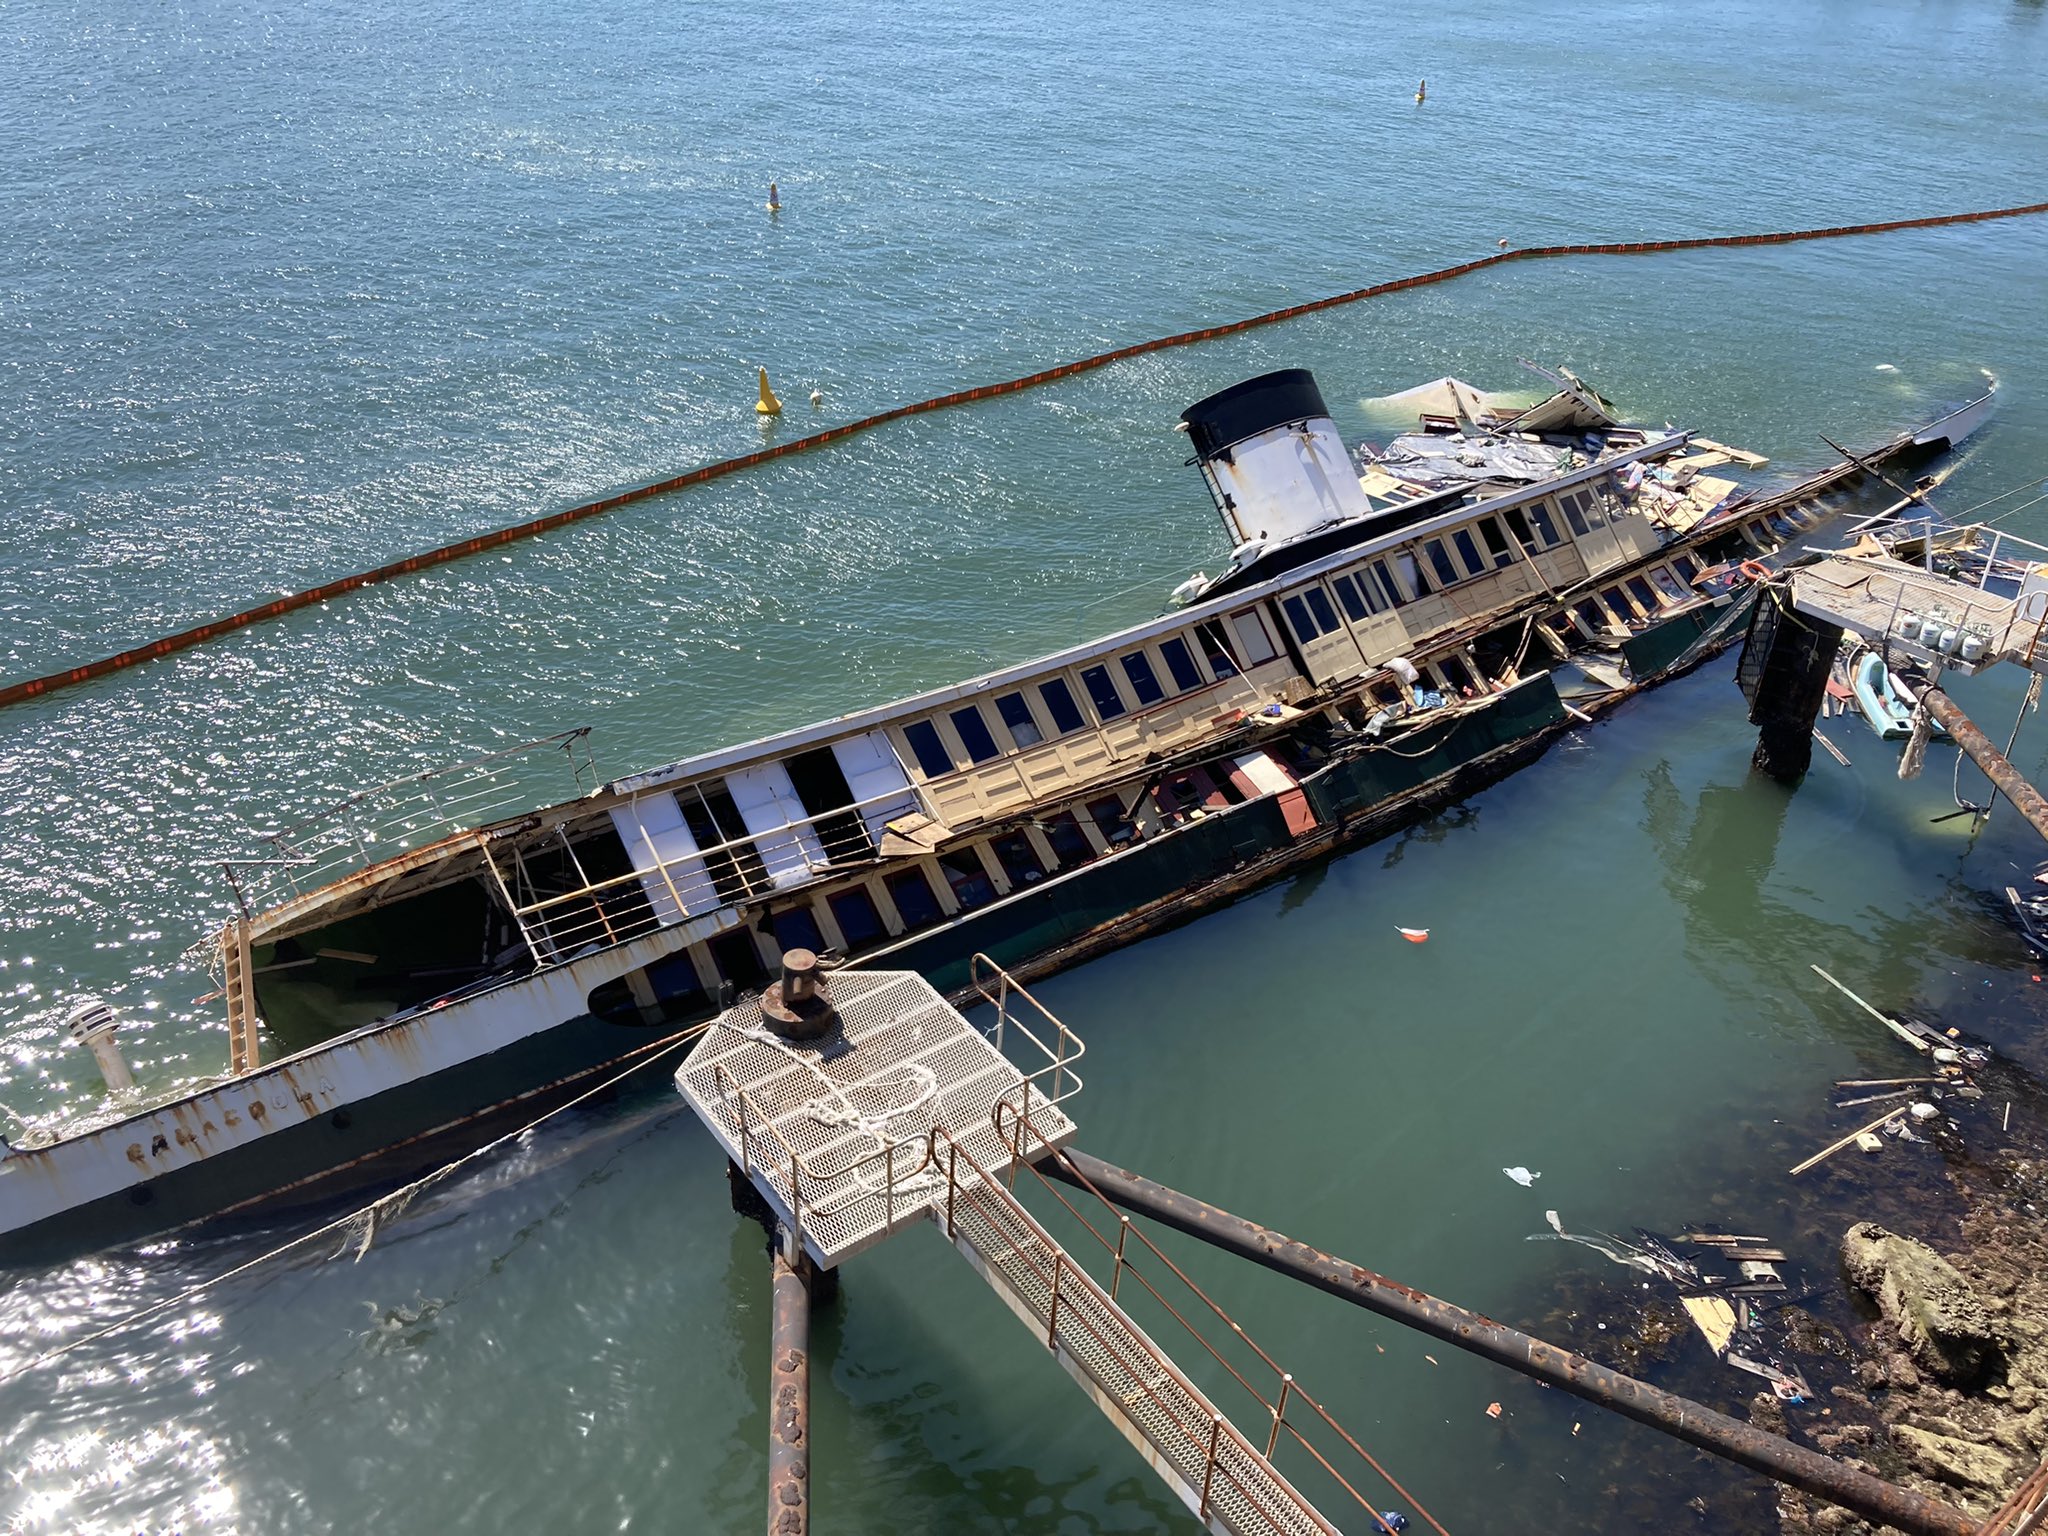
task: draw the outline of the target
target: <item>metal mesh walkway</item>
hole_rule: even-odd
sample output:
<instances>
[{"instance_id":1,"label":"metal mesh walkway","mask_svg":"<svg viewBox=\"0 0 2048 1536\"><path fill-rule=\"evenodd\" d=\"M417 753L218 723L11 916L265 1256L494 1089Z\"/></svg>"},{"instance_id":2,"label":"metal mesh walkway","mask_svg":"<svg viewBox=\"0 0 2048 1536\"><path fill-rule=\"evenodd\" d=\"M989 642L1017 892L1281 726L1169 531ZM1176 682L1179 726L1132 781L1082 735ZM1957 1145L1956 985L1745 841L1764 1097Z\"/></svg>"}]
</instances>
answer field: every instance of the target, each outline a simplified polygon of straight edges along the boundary
<instances>
[{"instance_id":1,"label":"metal mesh walkway","mask_svg":"<svg viewBox=\"0 0 2048 1536\"><path fill-rule=\"evenodd\" d=\"M978 960L974 981L995 1012L986 1032L976 1028L915 972L845 971L831 977L834 1024L816 1041L779 1041L767 1027L759 998L749 998L722 1013L677 1072L679 1089L816 1265L829 1269L920 1219L947 1184L943 1172L932 1167L933 1132L941 1127L958 1136L980 1166L1005 1170L1012 1150L993 1128L997 1105L1024 1112L1040 1135L1036 1157L1073 1136L1074 1126L1057 1104L1078 1090L1081 1043L1007 976ZM1025 1056L1029 1072L1010 1058Z\"/></svg>"},{"instance_id":2,"label":"metal mesh walkway","mask_svg":"<svg viewBox=\"0 0 2048 1536\"><path fill-rule=\"evenodd\" d=\"M1052 1348L1060 1362L1183 1501L1212 1531L1237 1536L1333 1536L1336 1530L1293 1488L1101 1287L1085 1274L1028 1212L963 1153L942 1145L937 1155L949 1175L946 1199L934 1213L950 1239L1010 1308Z\"/></svg>"}]
</instances>

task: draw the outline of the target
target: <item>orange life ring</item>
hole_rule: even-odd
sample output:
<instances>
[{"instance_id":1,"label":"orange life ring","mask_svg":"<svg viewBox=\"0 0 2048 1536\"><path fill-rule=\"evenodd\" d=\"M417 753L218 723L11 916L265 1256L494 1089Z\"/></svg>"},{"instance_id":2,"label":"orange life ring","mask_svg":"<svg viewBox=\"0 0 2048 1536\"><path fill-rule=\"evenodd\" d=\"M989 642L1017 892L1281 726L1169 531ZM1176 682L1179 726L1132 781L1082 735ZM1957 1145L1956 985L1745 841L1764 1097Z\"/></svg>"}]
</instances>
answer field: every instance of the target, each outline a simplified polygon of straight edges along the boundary
<instances>
[{"instance_id":1,"label":"orange life ring","mask_svg":"<svg viewBox=\"0 0 2048 1536\"><path fill-rule=\"evenodd\" d=\"M1738 567L1738 573L1752 582L1765 583L1773 579L1775 573L1755 559L1745 559Z\"/></svg>"}]
</instances>

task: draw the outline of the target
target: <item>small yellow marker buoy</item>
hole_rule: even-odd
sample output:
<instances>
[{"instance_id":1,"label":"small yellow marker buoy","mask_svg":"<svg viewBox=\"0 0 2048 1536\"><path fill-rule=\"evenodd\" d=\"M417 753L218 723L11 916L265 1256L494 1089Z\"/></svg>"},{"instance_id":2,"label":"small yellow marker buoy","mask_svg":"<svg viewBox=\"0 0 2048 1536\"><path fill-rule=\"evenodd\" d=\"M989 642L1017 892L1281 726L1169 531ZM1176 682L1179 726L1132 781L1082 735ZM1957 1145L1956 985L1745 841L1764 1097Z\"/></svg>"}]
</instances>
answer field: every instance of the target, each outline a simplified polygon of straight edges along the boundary
<instances>
[{"instance_id":1,"label":"small yellow marker buoy","mask_svg":"<svg viewBox=\"0 0 2048 1536\"><path fill-rule=\"evenodd\" d=\"M1416 104L1423 104L1426 99L1426 78L1419 82L1415 98Z\"/></svg>"},{"instance_id":2,"label":"small yellow marker buoy","mask_svg":"<svg viewBox=\"0 0 2048 1536\"><path fill-rule=\"evenodd\" d=\"M784 407L771 389L765 368L760 368L758 372L759 388L759 397L755 408L758 415L765 416L779 415Z\"/></svg>"},{"instance_id":3,"label":"small yellow marker buoy","mask_svg":"<svg viewBox=\"0 0 2048 1536\"><path fill-rule=\"evenodd\" d=\"M781 208L777 183L771 180L766 208L771 214L778 214Z\"/></svg>"}]
</instances>

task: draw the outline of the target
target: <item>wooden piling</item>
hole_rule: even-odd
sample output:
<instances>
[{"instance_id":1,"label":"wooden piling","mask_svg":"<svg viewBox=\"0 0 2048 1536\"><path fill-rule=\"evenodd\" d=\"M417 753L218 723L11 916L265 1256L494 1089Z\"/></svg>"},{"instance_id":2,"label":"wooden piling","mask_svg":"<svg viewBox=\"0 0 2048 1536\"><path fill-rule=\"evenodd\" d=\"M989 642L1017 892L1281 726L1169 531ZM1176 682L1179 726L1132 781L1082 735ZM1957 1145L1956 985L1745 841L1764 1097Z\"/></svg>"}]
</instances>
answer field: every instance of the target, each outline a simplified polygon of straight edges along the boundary
<instances>
[{"instance_id":1,"label":"wooden piling","mask_svg":"<svg viewBox=\"0 0 2048 1536\"><path fill-rule=\"evenodd\" d=\"M1752 763L1756 769L1783 783L1796 784L1810 767L1817 720L1826 695L1827 680L1843 634L1841 628L1806 616L1780 603L1775 589L1766 588L1759 597L1759 621L1767 616L1763 605L1770 604L1777 610L1752 627L1749 644L1765 646L1764 655L1754 660L1756 680L1750 718L1760 729ZM1752 666L1752 659L1745 656L1744 668Z\"/></svg>"}]
</instances>

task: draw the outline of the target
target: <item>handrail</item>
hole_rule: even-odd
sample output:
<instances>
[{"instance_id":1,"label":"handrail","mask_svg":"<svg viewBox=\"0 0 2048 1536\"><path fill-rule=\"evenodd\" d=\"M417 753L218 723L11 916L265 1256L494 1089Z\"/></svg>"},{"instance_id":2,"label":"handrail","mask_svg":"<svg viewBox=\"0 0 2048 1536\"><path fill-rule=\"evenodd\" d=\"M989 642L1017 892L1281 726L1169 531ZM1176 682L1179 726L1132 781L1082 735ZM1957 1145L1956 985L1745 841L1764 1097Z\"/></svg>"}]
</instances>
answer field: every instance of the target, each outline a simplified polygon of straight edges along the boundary
<instances>
[{"instance_id":1,"label":"handrail","mask_svg":"<svg viewBox=\"0 0 2048 1536\"><path fill-rule=\"evenodd\" d=\"M281 856L220 862L239 905L267 907L282 887L300 896L307 890L301 873L377 862L376 848L395 841L403 848L427 845L418 841L473 831L488 819L488 813L526 800L519 777L499 777L508 760L551 747L561 747L569 761L572 778L580 788L584 772L596 773L587 744L590 727L579 727L451 764L442 765L364 788L292 824L261 836ZM359 825L349 820L352 811L374 805L377 817ZM266 872L260 881L247 878L252 871ZM580 762L576 748L585 743Z\"/></svg>"},{"instance_id":2,"label":"handrail","mask_svg":"<svg viewBox=\"0 0 2048 1536\"><path fill-rule=\"evenodd\" d=\"M678 898L679 911L686 905L674 883L671 872L692 860L705 860L746 850L758 851L760 843L800 830L816 830L819 823L832 818L860 813L886 801L909 799L922 802L915 785L905 785L826 811L781 824L760 832L751 831L726 841L633 869L625 873L513 909L521 918L542 913L551 907L589 898L597 893L643 882L648 877L660 875L669 883L669 894ZM698 890L709 884L715 892L715 882L708 871L688 888L693 901ZM875 837L862 820L863 833L872 843ZM627 809L638 803L638 795L625 803ZM808 867L811 860L798 849ZM828 858L826 868L837 862Z\"/></svg>"},{"instance_id":3,"label":"handrail","mask_svg":"<svg viewBox=\"0 0 2048 1536\"><path fill-rule=\"evenodd\" d=\"M1063 1287L1079 1287L1109 1312L1120 1314L1122 1310L1092 1277L1070 1259L1038 1222L999 1185L950 1131L941 1126L932 1130L932 1161L937 1162L938 1141L946 1142L947 1189L946 1222L949 1235L957 1230L956 1202L964 1196L1009 1243L1014 1257L1028 1267L1050 1293L1047 1326L1049 1348L1057 1345ZM1208 1404L1208 1398L1163 1351L1144 1350L1141 1368L1133 1369L1129 1351L1105 1335L1084 1312L1068 1306L1068 1321L1086 1331L1129 1376L1189 1447L1201 1451L1203 1474L1199 1517L1206 1519L1216 1478L1221 1477L1275 1532L1287 1529L1254 1488L1237 1475L1220 1455L1223 1438L1256 1463L1267 1459L1224 1415L1214 1415L1196 1431L1184 1422L1184 1415L1162 1397L1150 1378L1153 1373L1172 1379L1196 1406ZM1018 1231L1054 1256L1051 1272L1032 1255L1031 1246L1016 1237ZM957 1162L964 1161L976 1179L969 1185L957 1177ZM1302 1506L1318 1525L1326 1525L1312 1509ZM1131 1343L1141 1342L1134 1330Z\"/></svg>"},{"instance_id":4,"label":"handrail","mask_svg":"<svg viewBox=\"0 0 2048 1536\"><path fill-rule=\"evenodd\" d=\"M1007 1027L1012 1024L1048 1059L1048 1065L1023 1075L1027 1108L1031 1091L1036 1090L1043 1104L1054 1105L1080 1091L1085 1084L1071 1066L1086 1054L1086 1044L1019 982L986 954L978 951L970 959L970 983L974 991L997 1010L993 1044L1001 1052ZM1048 1047L1029 1026L1009 1013L1008 1000L1012 993L1022 997L1055 1031L1059 1048ZM1053 1078L1053 1091L1048 1094L1037 1087L1039 1079L1050 1073ZM984 970L996 977L997 991L991 995ZM1072 1077L1072 1087L1063 1087L1063 1078ZM1066 1049L1071 1042L1072 1054Z\"/></svg>"},{"instance_id":5,"label":"handrail","mask_svg":"<svg viewBox=\"0 0 2048 1536\"><path fill-rule=\"evenodd\" d=\"M1290 1400L1298 1400L1435 1530L1445 1536L1442 1526L1359 1442L1172 1259L1090 1182L1056 1145L1046 1140L1031 1124L1029 1107L1020 1110L1003 1100L992 1111L996 1132L1012 1152L1012 1168L1026 1167L1112 1258L1111 1300L1127 1272L1257 1401L1272 1425L1265 1454L1272 1457L1284 1429L1371 1518L1375 1529L1388 1529L1376 1508L1305 1434L1301 1426L1288 1418ZM1277 1385L1272 1399L1253 1385L1138 1267L1128 1249L1132 1237L1275 1375ZM1086 1189L1117 1222L1117 1237L1114 1243L1025 1154L1033 1137L1079 1187Z\"/></svg>"}]
</instances>

